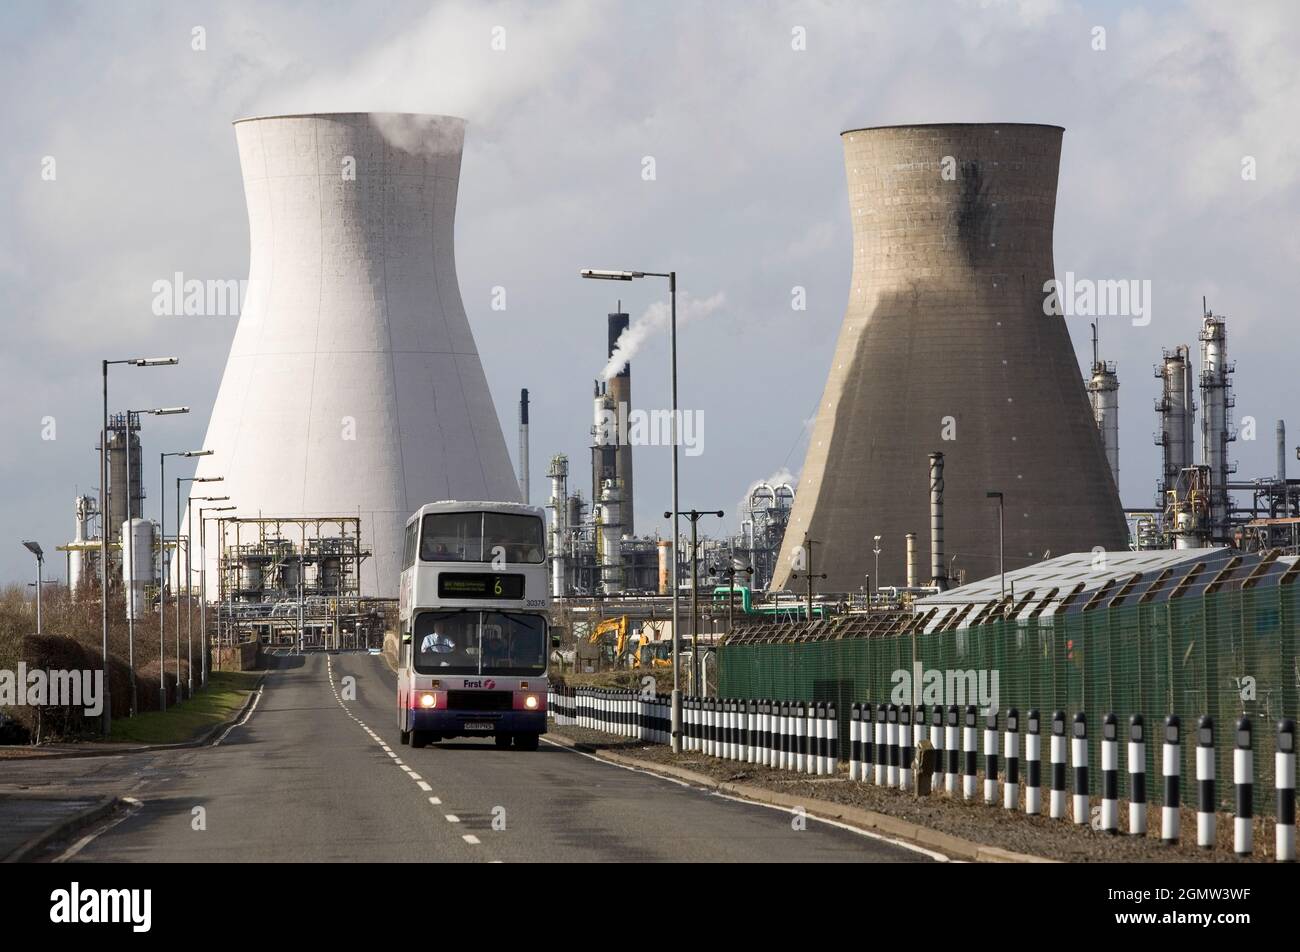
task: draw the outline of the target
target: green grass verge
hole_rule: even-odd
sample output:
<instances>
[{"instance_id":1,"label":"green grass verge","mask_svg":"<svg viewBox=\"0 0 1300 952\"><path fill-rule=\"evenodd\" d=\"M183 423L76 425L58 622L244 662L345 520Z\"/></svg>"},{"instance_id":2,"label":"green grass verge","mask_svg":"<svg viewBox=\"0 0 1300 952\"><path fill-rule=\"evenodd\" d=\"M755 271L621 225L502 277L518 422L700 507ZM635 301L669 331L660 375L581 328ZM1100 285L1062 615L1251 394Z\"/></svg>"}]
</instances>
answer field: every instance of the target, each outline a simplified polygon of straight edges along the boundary
<instances>
[{"instance_id":1,"label":"green grass verge","mask_svg":"<svg viewBox=\"0 0 1300 952\"><path fill-rule=\"evenodd\" d=\"M261 672L211 672L207 690L197 692L193 698L168 708L166 712L155 711L143 712L132 718L118 718L112 722L110 741L149 744L179 743L194 739L197 735L232 716L243 704L261 676Z\"/></svg>"}]
</instances>

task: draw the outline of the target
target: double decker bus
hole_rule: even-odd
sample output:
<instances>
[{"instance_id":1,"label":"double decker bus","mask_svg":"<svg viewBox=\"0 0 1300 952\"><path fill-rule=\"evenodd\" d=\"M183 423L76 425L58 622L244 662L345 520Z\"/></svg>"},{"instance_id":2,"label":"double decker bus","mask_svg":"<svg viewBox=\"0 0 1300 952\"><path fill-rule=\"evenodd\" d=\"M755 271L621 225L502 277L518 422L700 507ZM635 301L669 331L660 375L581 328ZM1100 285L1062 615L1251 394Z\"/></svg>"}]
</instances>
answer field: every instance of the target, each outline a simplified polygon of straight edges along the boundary
<instances>
[{"instance_id":1,"label":"double decker bus","mask_svg":"<svg viewBox=\"0 0 1300 952\"><path fill-rule=\"evenodd\" d=\"M549 592L543 509L514 503L446 501L423 506L407 521L399 603L401 650L397 689L401 743L416 747L456 737L492 737L497 746L535 751L546 723L547 663L552 645L549 630Z\"/></svg>"}]
</instances>

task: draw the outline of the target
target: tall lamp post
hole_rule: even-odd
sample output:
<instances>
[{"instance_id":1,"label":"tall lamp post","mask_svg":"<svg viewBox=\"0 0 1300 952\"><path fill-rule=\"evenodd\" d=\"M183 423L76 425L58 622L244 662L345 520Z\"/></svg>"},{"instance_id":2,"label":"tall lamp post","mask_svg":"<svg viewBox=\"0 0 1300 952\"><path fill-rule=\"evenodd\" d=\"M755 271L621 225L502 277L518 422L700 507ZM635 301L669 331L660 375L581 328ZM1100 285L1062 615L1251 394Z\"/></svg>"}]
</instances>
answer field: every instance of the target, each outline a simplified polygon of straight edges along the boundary
<instances>
[{"instance_id":1,"label":"tall lamp post","mask_svg":"<svg viewBox=\"0 0 1300 952\"><path fill-rule=\"evenodd\" d=\"M166 711L165 644L165 601L167 589L167 568L165 552L165 462L168 457L182 457L187 458L211 455L213 450L192 450L160 453L160 487L159 491L160 523L159 539L160 571L159 605L160 621L160 672L161 710ZM180 691L179 664L179 629L176 638L178 702ZM178 509L177 542L177 565L179 569L179 511Z\"/></svg>"},{"instance_id":2,"label":"tall lamp post","mask_svg":"<svg viewBox=\"0 0 1300 952\"><path fill-rule=\"evenodd\" d=\"M126 416L126 490L127 494L126 521L129 527L133 518L131 502L132 470L131 434L132 428L132 416L138 416L142 414L159 416L168 415L189 414L189 407L168 407L150 409L128 410ZM138 713L137 690L134 660L134 623L135 615L140 606L136 605L135 588L126 584L128 635L128 669L130 688L130 717ZM123 537L123 565L131 564L130 577L134 578L134 538Z\"/></svg>"},{"instance_id":3,"label":"tall lamp post","mask_svg":"<svg viewBox=\"0 0 1300 952\"><path fill-rule=\"evenodd\" d=\"M208 645L206 619L206 605L208 600L206 586L206 550L205 533L206 523L211 517L205 516L206 512L227 511L237 509L235 505L200 507L200 547L202 558L200 574L201 606L200 620L201 624L201 686L206 687L208 678ZM222 497L212 497L216 499Z\"/></svg>"},{"instance_id":4,"label":"tall lamp post","mask_svg":"<svg viewBox=\"0 0 1300 952\"><path fill-rule=\"evenodd\" d=\"M24 540L22 544L35 556L37 563L36 606L36 634L41 635L43 631L42 620L43 560L44 556L42 547L37 542Z\"/></svg>"},{"instance_id":5,"label":"tall lamp post","mask_svg":"<svg viewBox=\"0 0 1300 952\"><path fill-rule=\"evenodd\" d=\"M192 656L192 622L191 583L191 558L192 520L190 512L191 508L188 504L186 508L187 530L185 537L185 555L184 559L185 581L184 591L185 595L187 642L187 659L186 696L193 697ZM224 477L194 477L176 477L177 527L176 531L178 543L177 558L180 558L179 544L180 532L180 489L182 483L209 482L220 482ZM178 666L179 662L180 608L180 591L176 591L175 608ZM177 579L179 584L181 567L178 560L177 567ZM200 497L205 499L217 497Z\"/></svg>"},{"instance_id":6,"label":"tall lamp post","mask_svg":"<svg viewBox=\"0 0 1300 952\"><path fill-rule=\"evenodd\" d=\"M706 692L701 688L698 643L698 542L697 525L700 518L707 515L715 515L720 518L724 516L724 511L702 511L693 509L676 513L676 515L689 518L691 526L692 629L691 634L692 677L691 681L692 691L698 695L702 695ZM664 512L665 520L674 514Z\"/></svg>"},{"instance_id":7,"label":"tall lamp post","mask_svg":"<svg viewBox=\"0 0 1300 952\"><path fill-rule=\"evenodd\" d=\"M108 369L110 365L125 364L140 367L169 366L179 364L176 357L157 357L153 358L134 358L123 360L102 360L102 426L100 438L100 496L99 501L101 529L100 562L101 586L102 654L104 704L103 709L103 734L108 737L111 727L111 682L108 665L108 532L107 491L108 474L107 459L108 406ZM129 461L129 424L127 453ZM127 489L129 514L129 485Z\"/></svg>"},{"instance_id":8,"label":"tall lamp post","mask_svg":"<svg viewBox=\"0 0 1300 952\"><path fill-rule=\"evenodd\" d=\"M671 466L673 529L671 548L673 568L672 585L672 652L673 688L671 696L671 748L674 753L681 752L681 717L679 608L678 557L679 524L677 514L679 509L678 418L676 291L676 272L651 272L584 269L580 273L584 279L629 281L646 277L660 277L668 279L670 296L670 348L672 443Z\"/></svg>"},{"instance_id":9,"label":"tall lamp post","mask_svg":"<svg viewBox=\"0 0 1300 952\"><path fill-rule=\"evenodd\" d=\"M999 568L1002 609L1005 613L1006 586L1005 581L1004 548L1004 496L1002 492L990 491L986 493L986 498L996 498L998 503L998 514L999 530L998 534L999 546Z\"/></svg>"}]
</instances>

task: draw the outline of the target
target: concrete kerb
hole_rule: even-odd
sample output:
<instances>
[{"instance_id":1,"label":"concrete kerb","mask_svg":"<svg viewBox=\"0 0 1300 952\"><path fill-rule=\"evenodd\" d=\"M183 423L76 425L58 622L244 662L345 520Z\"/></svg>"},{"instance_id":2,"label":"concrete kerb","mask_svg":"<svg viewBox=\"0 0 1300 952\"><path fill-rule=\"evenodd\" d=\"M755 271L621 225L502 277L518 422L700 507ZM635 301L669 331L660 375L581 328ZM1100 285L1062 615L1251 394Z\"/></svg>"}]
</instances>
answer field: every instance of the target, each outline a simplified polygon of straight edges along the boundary
<instances>
[{"instance_id":1,"label":"concrete kerb","mask_svg":"<svg viewBox=\"0 0 1300 952\"><path fill-rule=\"evenodd\" d=\"M99 750L91 749L42 753L24 759L40 760L114 756L179 749L206 747L223 731L239 721L248 711L262 687L269 672L263 672L238 711L228 718L212 726L197 738L187 741L167 744L139 745Z\"/></svg>"},{"instance_id":2,"label":"concrete kerb","mask_svg":"<svg viewBox=\"0 0 1300 952\"><path fill-rule=\"evenodd\" d=\"M105 796L93 805L47 828L29 839L1 859L0 863L22 863L38 853L53 841L66 837L97 822L116 811L125 801L113 796ZM14 798L18 799L42 799L40 798Z\"/></svg>"},{"instance_id":3,"label":"concrete kerb","mask_svg":"<svg viewBox=\"0 0 1300 952\"><path fill-rule=\"evenodd\" d=\"M679 767L649 762L571 740L563 735L548 733L544 738L558 745L595 756L608 762L673 777L695 785L761 803L789 808L802 807L811 815L840 822L863 829L901 839L929 848L953 858L982 863L1054 863L1058 861L1042 857L1015 852L974 842L888 815L814 798L798 797L744 784L725 782Z\"/></svg>"}]
</instances>

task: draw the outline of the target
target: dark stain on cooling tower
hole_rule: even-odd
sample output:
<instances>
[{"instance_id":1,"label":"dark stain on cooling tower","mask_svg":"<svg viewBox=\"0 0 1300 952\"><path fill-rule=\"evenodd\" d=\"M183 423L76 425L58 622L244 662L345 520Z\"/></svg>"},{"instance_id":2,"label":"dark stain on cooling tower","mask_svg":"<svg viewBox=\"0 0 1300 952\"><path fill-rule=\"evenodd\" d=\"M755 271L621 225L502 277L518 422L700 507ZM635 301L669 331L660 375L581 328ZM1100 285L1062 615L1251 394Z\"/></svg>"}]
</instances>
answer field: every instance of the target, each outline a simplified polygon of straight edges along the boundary
<instances>
[{"instance_id":1,"label":"dark stain on cooling tower","mask_svg":"<svg viewBox=\"0 0 1300 952\"><path fill-rule=\"evenodd\" d=\"M957 223L958 237L966 259L973 266L977 265L991 246L994 210L988 200L988 182L984 174L983 163L975 160L969 160L962 163L960 173L960 196L957 209Z\"/></svg>"}]
</instances>

